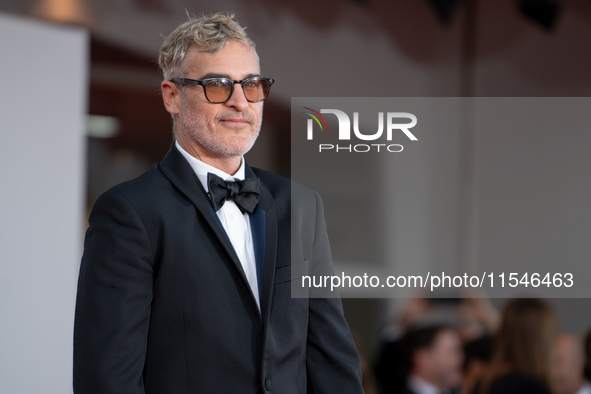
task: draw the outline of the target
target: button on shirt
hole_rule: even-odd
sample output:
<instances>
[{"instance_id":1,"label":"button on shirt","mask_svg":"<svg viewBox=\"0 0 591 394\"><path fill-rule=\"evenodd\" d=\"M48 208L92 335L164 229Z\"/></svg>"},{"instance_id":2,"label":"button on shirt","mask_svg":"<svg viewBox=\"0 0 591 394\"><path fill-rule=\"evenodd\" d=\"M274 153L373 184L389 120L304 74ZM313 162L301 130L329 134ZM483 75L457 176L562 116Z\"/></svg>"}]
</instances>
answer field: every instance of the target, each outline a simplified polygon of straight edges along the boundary
<instances>
[{"instance_id":1,"label":"button on shirt","mask_svg":"<svg viewBox=\"0 0 591 394\"><path fill-rule=\"evenodd\" d=\"M260 304L256 268L255 256L249 217L248 213L242 213L236 204L231 200L227 200L217 212L217 215L225 231L229 238L240 261L253 294L260 309ZM234 175L230 175L193 157L180 146L177 141L175 144L177 148L189 163L206 191L209 192L209 188L207 180L207 174L212 173L227 181L244 180L245 176L245 166L244 158L242 158L240 167Z\"/></svg>"}]
</instances>

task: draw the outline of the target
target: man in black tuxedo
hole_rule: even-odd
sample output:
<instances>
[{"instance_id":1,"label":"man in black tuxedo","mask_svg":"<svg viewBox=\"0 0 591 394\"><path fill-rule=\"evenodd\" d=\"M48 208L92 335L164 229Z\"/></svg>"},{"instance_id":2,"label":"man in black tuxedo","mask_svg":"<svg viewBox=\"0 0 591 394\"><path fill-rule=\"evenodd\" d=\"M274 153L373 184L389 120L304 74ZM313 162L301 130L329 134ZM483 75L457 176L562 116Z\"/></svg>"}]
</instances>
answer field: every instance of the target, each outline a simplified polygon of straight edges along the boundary
<instances>
[{"instance_id":1,"label":"man in black tuxedo","mask_svg":"<svg viewBox=\"0 0 591 394\"><path fill-rule=\"evenodd\" d=\"M413 327L408 330L401 339L398 349L401 350L401 357L404 362L406 371L406 380L404 385L396 394L453 394L460 385L462 377L461 370L463 359L463 353L460 336L454 327L443 324L431 324L423 326Z\"/></svg>"},{"instance_id":2,"label":"man in black tuxedo","mask_svg":"<svg viewBox=\"0 0 591 394\"><path fill-rule=\"evenodd\" d=\"M76 394L282 393L363 393L358 356L338 298L291 298L291 274L331 275L332 265L321 200L315 192L268 172L249 167L242 157L252 147L261 127L263 103L274 80L260 76L259 60L252 42L231 15L216 14L193 19L179 26L164 42L158 61L165 77L161 85L165 108L173 117L175 141L164 159L138 178L116 186L99 197L90 214L79 278L74 335L74 390Z\"/></svg>"}]
</instances>

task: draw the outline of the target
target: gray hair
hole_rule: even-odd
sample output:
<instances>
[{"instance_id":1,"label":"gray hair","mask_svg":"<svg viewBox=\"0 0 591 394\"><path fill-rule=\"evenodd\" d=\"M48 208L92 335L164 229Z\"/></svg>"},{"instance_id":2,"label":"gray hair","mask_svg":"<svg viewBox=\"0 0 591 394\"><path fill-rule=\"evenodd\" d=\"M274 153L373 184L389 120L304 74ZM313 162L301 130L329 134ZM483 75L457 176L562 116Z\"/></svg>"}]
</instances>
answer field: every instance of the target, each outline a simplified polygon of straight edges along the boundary
<instances>
[{"instance_id":1,"label":"gray hair","mask_svg":"<svg viewBox=\"0 0 591 394\"><path fill-rule=\"evenodd\" d=\"M163 74L164 79L167 80L175 76L181 76L183 69L183 62L190 48L194 47L201 51L211 53L216 53L221 50L226 42L231 41L235 41L247 44L254 50L255 46L254 42L246 35L244 27L234 20L234 14L214 13L216 14L206 15L191 18L186 22L178 26L170 35L166 37L159 54L158 64Z\"/></svg>"}]
</instances>

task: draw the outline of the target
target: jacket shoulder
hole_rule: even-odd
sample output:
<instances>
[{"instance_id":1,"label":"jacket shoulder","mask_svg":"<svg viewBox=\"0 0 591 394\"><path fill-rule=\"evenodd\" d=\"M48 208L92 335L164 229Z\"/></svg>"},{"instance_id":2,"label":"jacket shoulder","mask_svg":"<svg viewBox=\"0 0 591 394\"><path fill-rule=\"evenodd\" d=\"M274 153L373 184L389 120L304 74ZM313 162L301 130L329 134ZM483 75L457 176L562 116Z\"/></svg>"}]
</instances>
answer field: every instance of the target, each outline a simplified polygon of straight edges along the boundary
<instances>
[{"instance_id":1,"label":"jacket shoulder","mask_svg":"<svg viewBox=\"0 0 591 394\"><path fill-rule=\"evenodd\" d=\"M279 212L287 212L294 221L295 218L316 220L319 214L323 216L324 212L323 203L319 193L312 189L285 177L252 167L254 173L269 190L273 197L276 207Z\"/></svg>"},{"instance_id":2,"label":"jacket shoulder","mask_svg":"<svg viewBox=\"0 0 591 394\"><path fill-rule=\"evenodd\" d=\"M134 178L115 185L110 188L101 194L97 200L98 201L108 195L117 195L122 197L130 203L139 203L147 200L151 198L158 198L161 193L167 189L165 186L168 181L166 177L164 177L157 164L154 164L142 174Z\"/></svg>"},{"instance_id":3,"label":"jacket shoulder","mask_svg":"<svg viewBox=\"0 0 591 394\"><path fill-rule=\"evenodd\" d=\"M274 196L283 192L291 193L294 196L302 197L303 196L313 197L317 193L313 190L303 185L283 176L275 174L271 172L252 167L252 169L255 174L265 185L271 192Z\"/></svg>"},{"instance_id":4,"label":"jacket shoulder","mask_svg":"<svg viewBox=\"0 0 591 394\"><path fill-rule=\"evenodd\" d=\"M251 167L256 176L271 190L280 189L291 188L292 181L288 178L272 173L268 171L253 167Z\"/></svg>"}]
</instances>

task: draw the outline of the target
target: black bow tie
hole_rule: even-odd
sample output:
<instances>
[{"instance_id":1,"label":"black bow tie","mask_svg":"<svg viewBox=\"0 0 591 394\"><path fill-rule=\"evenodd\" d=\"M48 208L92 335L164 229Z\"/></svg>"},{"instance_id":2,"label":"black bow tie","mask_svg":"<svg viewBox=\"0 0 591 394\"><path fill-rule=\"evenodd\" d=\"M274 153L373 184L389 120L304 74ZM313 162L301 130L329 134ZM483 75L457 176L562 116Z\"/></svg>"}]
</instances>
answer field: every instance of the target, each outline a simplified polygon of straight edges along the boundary
<instances>
[{"instance_id":1,"label":"black bow tie","mask_svg":"<svg viewBox=\"0 0 591 394\"><path fill-rule=\"evenodd\" d=\"M251 178L240 181L225 181L220 177L212 173L208 173L207 178L209 189L209 194L213 207L216 212L222 207L226 200L233 200L242 213L248 212L249 214L253 213L257 206L260 198L259 185L259 178Z\"/></svg>"}]
</instances>

